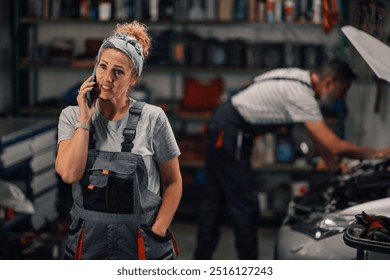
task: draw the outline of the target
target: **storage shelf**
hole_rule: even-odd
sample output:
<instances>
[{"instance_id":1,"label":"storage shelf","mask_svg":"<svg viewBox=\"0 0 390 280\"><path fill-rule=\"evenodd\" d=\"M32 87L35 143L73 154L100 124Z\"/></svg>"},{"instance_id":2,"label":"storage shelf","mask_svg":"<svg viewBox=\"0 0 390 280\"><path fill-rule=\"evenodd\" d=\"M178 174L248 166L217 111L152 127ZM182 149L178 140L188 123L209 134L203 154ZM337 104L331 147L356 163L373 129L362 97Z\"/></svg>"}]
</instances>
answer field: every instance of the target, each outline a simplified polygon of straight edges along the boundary
<instances>
[{"instance_id":1,"label":"storage shelf","mask_svg":"<svg viewBox=\"0 0 390 280\"><path fill-rule=\"evenodd\" d=\"M58 118L58 116L62 113L60 112L64 109L65 105L64 106L58 107L49 107L51 108L45 107L46 108L40 107L22 107L20 110L21 114L25 116L39 116L37 115L44 117L54 117Z\"/></svg>"},{"instance_id":2,"label":"storage shelf","mask_svg":"<svg viewBox=\"0 0 390 280\"><path fill-rule=\"evenodd\" d=\"M331 42L323 31L321 24L315 24L311 22L295 22L291 23L283 22L267 23L246 21L192 20L169 20L149 21L141 19L156 38L162 40L161 52L156 52L155 61L147 59L144 68L145 81L152 80L157 76L167 82L168 87L162 86L157 89L151 89L157 92L164 91L162 96L168 96L166 100L153 102L165 111L177 134L181 144L182 155L179 159L182 171L192 174L194 181L193 187L197 187L202 184L201 179L204 168L204 153L196 144L204 147L203 139L201 134L203 126L210 118L212 111L200 112L190 112L184 109L180 110L182 104L180 99L184 92L184 77L189 76L216 76L229 81L226 85L230 88L241 87L244 79L248 81L253 77L275 68L263 67L269 65L280 65L280 62L267 63L260 58L266 53L257 54L257 44L288 43L306 45L314 44L324 46ZM28 74L33 86L30 95L34 98L40 95L45 96L38 88L40 79L52 72L64 77L72 72L79 73L91 71L95 62L93 57L79 57L71 56L66 60L50 60L45 54L33 53L37 59L23 58L17 57L17 71L22 70L24 77ZM61 30L68 27L75 30L82 29L87 31L86 38L105 34L105 29L111 29L118 23L126 22L129 20L114 20L104 21L76 18L41 18L23 17L18 19L18 23L29 32L26 36L31 36L29 43L34 43L38 48L40 43L49 42L40 37L42 32L49 30L48 35L53 38L57 34L54 30ZM181 36L186 34L196 33L206 45L208 38L213 38L224 43L229 39L241 39L245 44L245 54L239 62L226 59L223 66L210 66L222 61L213 60L189 59L186 55L197 57L191 52L186 53L183 57L174 55L175 43L179 43L183 47L190 45L197 40ZM313 171L312 166L300 166L292 164L275 163L252 167L256 176L270 175L275 176L290 174L306 177L309 173ZM25 115L59 115L60 108L25 108L19 108ZM279 213L271 211L262 213L262 219L281 219ZM321 36L318 40L301 40L303 36L317 34ZM168 37L158 37L159 30L168 33L160 35ZM196 140L186 139L187 136L196 136ZM227 65L249 65L241 67L231 67ZM212 49L206 49L211 55L215 54ZM231 57L230 52L225 51L226 57ZM96 30L104 30L100 33L91 33ZM22 56L27 56L30 52L24 52ZM34 105L37 98L29 104ZM76 31L73 36L78 40ZM23 90L23 96L28 94ZM195 198L190 196L189 201ZM77 53L81 52L76 47ZM190 203L190 209L194 209ZM187 40L177 41L184 38ZM69 37L74 38L71 33Z\"/></svg>"},{"instance_id":3,"label":"storage shelf","mask_svg":"<svg viewBox=\"0 0 390 280\"><path fill-rule=\"evenodd\" d=\"M89 69L94 66L92 65L87 65L79 67L73 67L68 64L54 63L49 63L32 61L30 62L22 62L20 65L20 69L37 69L43 70L47 69L52 70L57 70L61 69L64 70L69 69L73 71L74 70L84 70Z\"/></svg>"},{"instance_id":4,"label":"storage shelf","mask_svg":"<svg viewBox=\"0 0 390 280\"><path fill-rule=\"evenodd\" d=\"M142 20L142 23L152 27L161 26L169 27L170 26L196 26L221 27L264 28L322 28L321 24L309 22L276 22L272 23L266 22L252 22L244 20L225 21L211 20L157 20L159 21ZM121 19L115 20L101 21L97 19L67 18L46 18L24 17L19 20L21 24L73 24L80 25L78 24L105 25L110 25L130 21Z\"/></svg>"},{"instance_id":5,"label":"storage shelf","mask_svg":"<svg viewBox=\"0 0 390 280\"><path fill-rule=\"evenodd\" d=\"M195 67L191 66L151 66L145 65L144 72L147 73L158 73L165 72L170 75L172 72L185 73L195 73L200 72L205 73L238 74L259 74L271 69L267 68L255 67L213 67L205 66L203 67L199 66ZM93 61L90 62L86 61L84 65L79 66L75 67L68 64L42 62L24 59L20 65L20 69L60 69L67 70L65 69L76 70L90 70L90 68L94 66Z\"/></svg>"},{"instance_id":6,"label":"storage shelf","mask_svg":"<svg viewBox=\"0 0 390 280\"><path fill-rule=\"evenodd\" d=\"M270 164L265 164L261 166L252 168L255 171L266 171L271 172L269 171L275 172L284 171L289 172L293 172L298 171L296 172L307 171L312 171L312 168L309 166L298 166L291 163L274 163Z\"/></svg>"},{"instance_id":7,"label":"storage shelf","mask_svg":"<svg viewBox=\"0 0 390 280\"><path fill-rule=\"evenodd\" d=\"M303 172L309 172L313 171L312 167L308 166L298 166L291 163L273 163L271 164L265 164L260 167L255 167L252 169L256 172ZM183 168L196 168L200 169L204 168L204 162L202 161L196 161L182 160L184 161L180 161L180 166Z\"/></svg>"},{"instance_id":8,"label":"storage shelf","mask_svg":"<svg viewBox=\"0 0 390 280\"><path fill-rule=\"evenodd\" d=\"M196 121L205 122L209 120L211 116L212 112L185 112L180 110L176 110L175 117L177 120L182 121Z\"/></svg>"}]
</instances>

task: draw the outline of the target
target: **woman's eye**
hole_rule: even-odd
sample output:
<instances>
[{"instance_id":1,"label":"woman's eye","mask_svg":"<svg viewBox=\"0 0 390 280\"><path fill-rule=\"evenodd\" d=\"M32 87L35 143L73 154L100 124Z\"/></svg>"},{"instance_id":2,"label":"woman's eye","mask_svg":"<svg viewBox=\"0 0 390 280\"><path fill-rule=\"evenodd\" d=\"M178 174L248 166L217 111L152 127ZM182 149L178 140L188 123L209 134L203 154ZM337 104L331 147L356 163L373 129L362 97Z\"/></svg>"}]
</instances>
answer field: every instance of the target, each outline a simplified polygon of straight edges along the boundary
<instances>
[{"instance_id":1,"label":"woman's eye","mask_svg":"<svg viewBox=\"0 0 390 280\"><path fill-rule=\"evenodd\" d=\"M120 70L115 70L115 75L118 76L122 74L124 72Z\"/></svg>"},{"instance_id":2,"label":"woman's eye","mask_svg":"<svg viewBox=\"0 0 390 280\"><path fill-rule=\"evenodd\" d=\"M99 64L99 67L103 69L106 69L106 65L104 64Z\"/></svg>"}]
</instances>

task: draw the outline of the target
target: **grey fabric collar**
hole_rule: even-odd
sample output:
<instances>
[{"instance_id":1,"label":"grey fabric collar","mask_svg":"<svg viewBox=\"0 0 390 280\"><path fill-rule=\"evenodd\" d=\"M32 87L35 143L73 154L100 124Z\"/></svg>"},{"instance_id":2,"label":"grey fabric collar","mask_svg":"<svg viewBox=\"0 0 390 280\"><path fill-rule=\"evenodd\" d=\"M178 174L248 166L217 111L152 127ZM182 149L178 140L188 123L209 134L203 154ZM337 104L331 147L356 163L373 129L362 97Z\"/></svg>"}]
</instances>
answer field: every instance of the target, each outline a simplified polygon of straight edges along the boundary
<instances>
[{"instance_id":1,"label":"grey fabric collar","mask_svg":"<svg viewBox=\"0 0 390 280\"><path fill-rule=\"evenodd\" d=\"M130 36L125 33L117 33L112 36L105 39L102 44L99 50L98 56L98 60L100 60L101 52L102 54L103 49L109 48L113 48L118 49L125 53L132 61L137 70L137 76L139 77L142 72L144 59L142 46L141 46L136 38L132 36Z\"/></svg>"}]
</instances>

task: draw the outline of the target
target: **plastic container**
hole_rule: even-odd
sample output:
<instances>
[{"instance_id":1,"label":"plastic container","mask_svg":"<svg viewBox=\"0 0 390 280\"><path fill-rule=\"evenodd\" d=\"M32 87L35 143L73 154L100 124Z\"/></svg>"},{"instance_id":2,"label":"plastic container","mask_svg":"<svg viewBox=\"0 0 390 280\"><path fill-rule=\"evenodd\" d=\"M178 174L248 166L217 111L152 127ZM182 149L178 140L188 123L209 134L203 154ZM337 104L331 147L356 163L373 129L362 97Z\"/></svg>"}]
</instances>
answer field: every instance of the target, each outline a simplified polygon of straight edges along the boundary
<instances>
[{"instance_id":1,"label":"plastic container","mask_svg":"<svg viewBox=\"0 0 390 280\"><path fill-rule=\"evenodd\" d=\"M360 224L356 221L349 225L343 235L344 243L349 246L357 249L356 259L361 260L386 259L390 259L390 243L371 240L360 237L366 229L365 225Z\"/></svg>"}]
</instances>

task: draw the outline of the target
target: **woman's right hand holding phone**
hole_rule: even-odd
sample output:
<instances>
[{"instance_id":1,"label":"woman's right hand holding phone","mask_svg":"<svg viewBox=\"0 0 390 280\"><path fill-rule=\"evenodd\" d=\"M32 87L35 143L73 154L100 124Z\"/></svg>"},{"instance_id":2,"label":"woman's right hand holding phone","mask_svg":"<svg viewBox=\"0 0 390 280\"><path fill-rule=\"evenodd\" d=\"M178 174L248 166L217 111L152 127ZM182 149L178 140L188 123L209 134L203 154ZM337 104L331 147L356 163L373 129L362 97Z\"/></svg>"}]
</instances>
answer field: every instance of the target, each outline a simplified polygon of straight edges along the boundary
<instances>
[{"instance_id":1,"label":"woman's right hand holding phone","mask_svg":"<svg viewBox=\"0 0 390 280\"><path fill-rule=\"evenodd\" d=\"M88 106L87 95L88 92L94 93L95 89L96 82L93 80L93 76L91 76L86 80L84 81L80 88L78 92L77 101L79 107L80 113L79 121L85 123L90 123L94 110L94 104L96 103L96 99L93 93L92 95L92 106L90 107Z\"/></svg>"}]
</instances>

